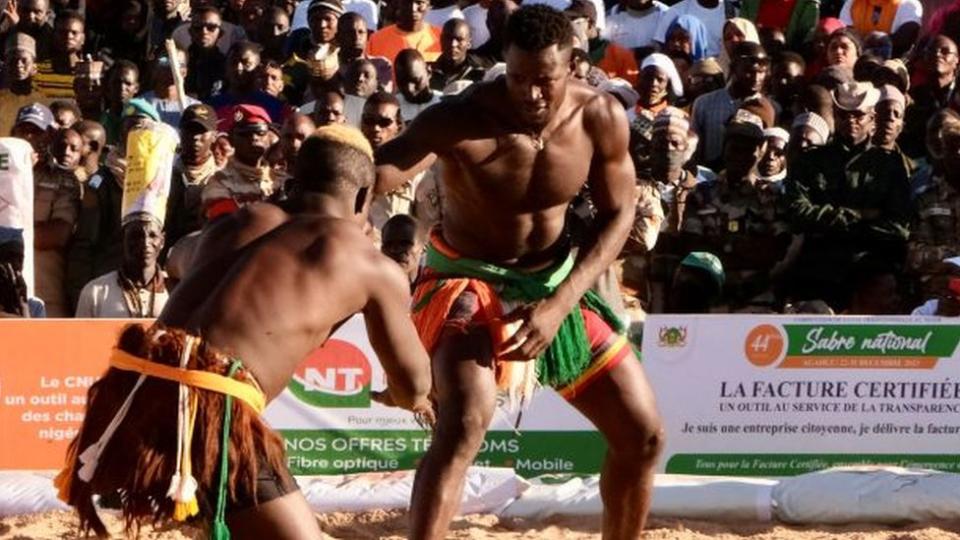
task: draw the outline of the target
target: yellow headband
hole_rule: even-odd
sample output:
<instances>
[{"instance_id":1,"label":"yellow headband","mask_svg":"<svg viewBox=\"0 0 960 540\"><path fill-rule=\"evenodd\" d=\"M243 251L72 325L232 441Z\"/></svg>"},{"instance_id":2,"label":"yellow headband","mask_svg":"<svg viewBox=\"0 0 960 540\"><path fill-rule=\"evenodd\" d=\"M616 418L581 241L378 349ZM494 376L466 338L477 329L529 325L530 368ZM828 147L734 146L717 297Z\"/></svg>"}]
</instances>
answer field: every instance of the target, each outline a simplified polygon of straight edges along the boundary
<instances>
[{"instance_id":1,"label":"yellow headband","mask_svg":"<svg viewBox=\"0 0 960 540\"><path fill-rule=\"evenodd\" d=\"M343 124L331 124L317 129L310 137L322 140L346 145L364 154L372 160L374 159L373 149L366 137L357 129Z\"/></svg>"}]
</instances>

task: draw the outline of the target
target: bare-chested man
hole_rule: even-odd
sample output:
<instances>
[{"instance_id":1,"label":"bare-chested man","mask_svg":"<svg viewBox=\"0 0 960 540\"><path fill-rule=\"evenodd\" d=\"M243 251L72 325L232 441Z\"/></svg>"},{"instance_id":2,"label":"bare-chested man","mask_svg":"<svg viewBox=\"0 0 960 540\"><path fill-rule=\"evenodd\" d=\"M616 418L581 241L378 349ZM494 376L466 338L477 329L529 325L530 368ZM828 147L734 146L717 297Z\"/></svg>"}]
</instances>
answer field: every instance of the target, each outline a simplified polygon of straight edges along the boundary
<instances>
[{"instance_id":1,"label":"bare-chested man","mask_svg":"<svg viewBox=\"0 0 960 540\"><path fill-rule=\"evenodd\" d=\"M376 398L433 417L427 396L430 386L429 360L409 319L409 281L396 263L379 253L363 232L374 180L373 151L361 133L354 128L339 125L320 128L303 143L290 200L294 214L267 204L254 204L212 225L203 235L190 269L153 327L128 326L111 358L111 369L91 388L85 424L70 449L70 465L60 479L61 495L79 511L82 527L103 531L90 498L95 494L123 492L121 508L128 523L200 513L213 519L212 536L227 526L234 538L299 540L322 537L312 512L287 471L280 438L261 421L257 412L284 389L301 360L355 313L363 313L371 343L387 373L388 391ZM197 505L190 509L190 476L198 482ZM189 423L178 422L178 402L186 408ZM178 440L191 441L184 445L186 467L179 461ZM135 393L127 415L121 403ZM108 425L118 423L111 437ZM226 449L230 458L221 464Z\"/></svg>"},{"instance_id":2,"label":"bare-chested man","mask_svg":"<svg viewBox=\"0 0 960 540\"><path fill-rule=\"evenodd\" d=\"M634 218L634 171L628 152L628 127L622 106L610 97L568 79L573 36L569 22L559 11L540 5L522 8L509 17L505 40L506 76L424 110L402 135L378 150L377 192L389 192L439 158L443 162L444 214L441 228L434 231L414 298L414 322L431 355L439 418L433 441L419 468L413 492L411 539L442 539L460 503L465 473L478 451L494 411L498 389L523 400L535 382L554 387L602 431L609 445L601 481L604 539L639 538L649 506L654 464L663 440L652 392L620 329L621 323L589 288L620 252ZM587 182L598 214L596 236L579 247L575 262L566 235L566 207Z\"/></svg>"}]
</instances>

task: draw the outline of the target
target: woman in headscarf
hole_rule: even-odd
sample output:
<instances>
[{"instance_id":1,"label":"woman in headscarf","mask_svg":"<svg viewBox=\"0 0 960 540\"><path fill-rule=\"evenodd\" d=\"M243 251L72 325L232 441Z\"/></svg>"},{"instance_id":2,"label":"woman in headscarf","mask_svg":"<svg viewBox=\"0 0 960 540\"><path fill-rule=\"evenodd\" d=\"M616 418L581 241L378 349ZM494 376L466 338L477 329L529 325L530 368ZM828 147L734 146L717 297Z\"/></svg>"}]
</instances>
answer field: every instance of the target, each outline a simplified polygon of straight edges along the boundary
<instances>
[{"instance_id":1,"label":"woman in headscarf","mask_svg":"<svg viewBox=\"0 0 960 540\"><path fill-rule=\"evenodd\" d=\"M705 26L697 17L690 15L682 15L671 23L665 35L665 52L682 52L690 55L694 62L701 60L708 56L709 37Z\"/></svg>"},{"instance_id":2,"label":"woman in headscarf","mask_svg":"<svg viewBox=\"0 0 960 540\"><path fill-rule=\"evenodd\" d=\"M759 35L755 26L751 21L743 18L731 18L724 23L723 32L723 49L720 55L719 62L724 72L725 76L729 77L730 69L730 55L733 48L737 43L744 42L760 43Z\"/></svg>"},{"instance_id":3,"label":"woman in headscarf","mask_svg":"<svg viewBox=\"0 0 960 540\"><path fill-rule=\"evenodd\" d=\"M678 97L683 96L683 83L671 58L661 53L653 53L646 58L641 65L640 74L636 89L639 95L636 110L638 114L645 111L654 116L673 102Z\"/></svg>"},{"instance_id":4,"label":"woman in headscarf","mask_svg":"<svg viewBox=\"0 0 960 540\"><path fill-rule=\"evenodd\" d=\"M841 20L831 17L827 17L820 20L809 43L809 49L807 55L807 70L805 75L808 80L811 80L818 75L822 68L827 64L826 57L828 43L832 34L836 31L846 26Z\"/></svg>"}]
</instances>

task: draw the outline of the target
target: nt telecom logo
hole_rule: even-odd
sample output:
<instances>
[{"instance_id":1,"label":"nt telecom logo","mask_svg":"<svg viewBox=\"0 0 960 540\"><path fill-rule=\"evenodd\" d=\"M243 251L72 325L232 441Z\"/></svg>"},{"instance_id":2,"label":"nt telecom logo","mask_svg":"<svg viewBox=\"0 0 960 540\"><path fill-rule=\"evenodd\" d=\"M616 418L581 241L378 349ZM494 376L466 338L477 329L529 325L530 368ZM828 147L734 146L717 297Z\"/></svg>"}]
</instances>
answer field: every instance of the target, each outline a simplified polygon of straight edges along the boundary
<instances>
[{"instance_id":1,"label":"nt telecom logo","mask_svg":"<svg viewBox=\"0 0 960 540\"><path fill-rule=\"evenodd\" d=\"M287 388L301 401L314 407L347 408L365 408L370 406L371 367L367 358L356 346L344 341L331 339L324 346L313 351L298 367Z\"/></svg>"}]
</instances>

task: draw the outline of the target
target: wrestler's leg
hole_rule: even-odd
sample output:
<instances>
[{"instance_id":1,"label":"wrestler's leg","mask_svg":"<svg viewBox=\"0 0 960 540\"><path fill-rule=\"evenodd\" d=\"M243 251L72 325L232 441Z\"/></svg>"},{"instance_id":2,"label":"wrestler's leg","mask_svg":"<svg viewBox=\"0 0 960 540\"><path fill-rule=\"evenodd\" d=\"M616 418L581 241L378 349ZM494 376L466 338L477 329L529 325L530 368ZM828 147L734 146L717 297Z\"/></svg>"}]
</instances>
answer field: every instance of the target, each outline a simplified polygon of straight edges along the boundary
<instances>
[{"instance_id":1,"label":"wrestler's leg","mask_svg":"<svg viewBox=\"0 0 960 540\"><path fill-rule=\"evenodd\" d=\"M662 446L663 437L659 416L656 410L653 393L640 364L632 354L583 390L570 402L602 432L609 444L600 480L600 491L604 506L602 535L605 540L639 539L649 509L656 461Z\"/></svg>"},{"instance_id":2,"label":"wrestler's leg","mask_svg":"<svg viewBox=\"0 0 960 540\"><path fill-rule=\"evenodd\" d=\"M261 504L245 509L228 513L227 524L234 540L251 540L274 539L278 540L319 539L323 537L315 516L302 493L298 490Z\"/></svg>"},{"instance_id":3,"label":"wrestler's leg","mask_svg":"<svg viewBox=\"0 0 960 540\"><path fill-rule=\"evenodd\" d=\"M494 412L496 400L496 385L492 366L489 333L485 328L476 327L465 332L448 329L442 334L432 358L434 386L438 402L438 418L431 445L421 461L416 474L411 503L411 521L410 538L415 540L444 538L451 520L459 508L466 472L479 450Z\"/></svg>"}]
</instances>

